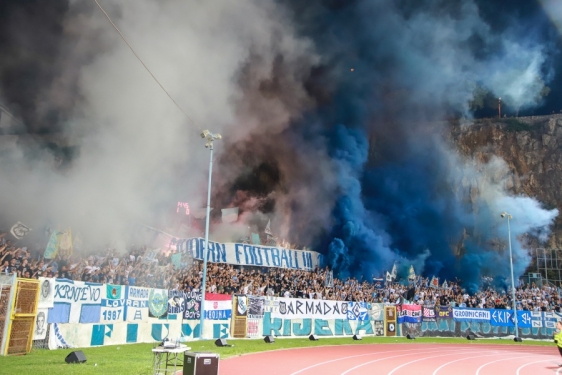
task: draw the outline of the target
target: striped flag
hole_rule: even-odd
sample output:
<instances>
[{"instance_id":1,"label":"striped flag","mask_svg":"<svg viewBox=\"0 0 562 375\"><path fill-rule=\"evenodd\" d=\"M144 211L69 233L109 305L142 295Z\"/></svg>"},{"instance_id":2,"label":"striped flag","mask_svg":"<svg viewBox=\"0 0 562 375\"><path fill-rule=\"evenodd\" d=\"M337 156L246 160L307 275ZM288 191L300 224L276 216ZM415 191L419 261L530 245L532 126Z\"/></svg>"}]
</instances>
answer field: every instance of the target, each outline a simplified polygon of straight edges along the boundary
<instances>
[{"instance_id":1,"label":"striped flag","mask_svg":"<svg viewBox=\"0 0 562 375\"><path fill-rule=\"evenodd\" d=\"M435 321L436 317L435 316L435 311L433 308L423 307L423 316L422 320L425 321Z\"/></svg>"}]
</instances>

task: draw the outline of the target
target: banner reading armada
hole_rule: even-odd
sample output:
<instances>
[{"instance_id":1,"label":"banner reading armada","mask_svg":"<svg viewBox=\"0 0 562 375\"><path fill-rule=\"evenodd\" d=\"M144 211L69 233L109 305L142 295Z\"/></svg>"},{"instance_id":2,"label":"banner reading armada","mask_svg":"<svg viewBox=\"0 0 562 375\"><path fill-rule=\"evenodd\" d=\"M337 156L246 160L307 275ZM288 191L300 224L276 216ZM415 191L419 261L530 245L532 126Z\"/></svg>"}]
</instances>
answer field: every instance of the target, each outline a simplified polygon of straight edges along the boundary
<instances>
[{"instance_id":1,"label":"banner reading armada","mask_svg":"<svg viewBox=\"0 0 562 375\"><path fill-rule=\"evenodd\" d=\"M265 311L271 313L271 317L276 318L290 319L301 318L336 319L348 320L348 302L343 301L319 300L292 298L271 297L267 297L265 303Z\"/></svg>"}]
</instances>

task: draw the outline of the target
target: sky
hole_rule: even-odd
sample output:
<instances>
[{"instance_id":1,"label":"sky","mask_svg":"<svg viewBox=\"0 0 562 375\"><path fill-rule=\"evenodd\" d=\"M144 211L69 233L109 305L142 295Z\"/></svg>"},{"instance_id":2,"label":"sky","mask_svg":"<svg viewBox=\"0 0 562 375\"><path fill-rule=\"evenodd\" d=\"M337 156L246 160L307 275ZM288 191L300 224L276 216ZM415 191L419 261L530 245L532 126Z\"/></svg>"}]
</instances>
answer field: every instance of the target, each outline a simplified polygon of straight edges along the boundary
<instances>
[{"instance_id":1,"label":"sky","mask_svg":"<svg viewBox=\"0 0 562 375\"><path fill-rule=\"evenodd\" d=\"M124 251L128 230L134 222L159 226L181 200L196 208L205 206L209 155L199 135L204 128L223 136L215 145L212 192L213 219L220 218L220 208L240 207L240 220L231 226L214 222L211 240L226 241L251 229L262 232L269 219L276 236L321 252L339 277L369 277L382 275L396 262L403 275L412 263L419 274L462 279L465 286L476 287L482 275L504 280L509 276L506 221L498 215L505 210L513 215L511 223L516 273L521 275L529 263L524 233L546 241L557 212L532 197L516 196L504 187L511 174L501 157L479 166L459 155L443 134L444 119L495 116L499 96L507 116L559 113L562 80L561 39L562 11L555 1L352 0L267 1L147 1L99 2L144 64L135 56L93 1L63 0L2 1L0 17L0 103L18 120L0 121L0 155L1 223L6 227L19 220L28 224L39 234L47 227L68 228L81 233L91 246L109 242Z\"/></svg>"}]
</instances>

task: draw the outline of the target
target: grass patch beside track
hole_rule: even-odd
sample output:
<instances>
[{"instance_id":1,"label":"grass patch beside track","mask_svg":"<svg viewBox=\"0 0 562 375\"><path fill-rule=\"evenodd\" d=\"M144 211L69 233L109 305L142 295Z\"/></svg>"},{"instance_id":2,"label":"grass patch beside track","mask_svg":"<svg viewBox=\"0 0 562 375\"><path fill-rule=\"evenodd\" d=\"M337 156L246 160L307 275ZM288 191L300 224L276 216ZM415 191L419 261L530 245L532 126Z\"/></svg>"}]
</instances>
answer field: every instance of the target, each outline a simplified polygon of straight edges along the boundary
<instances>
[{"instance_id":1,"label":"grass patch beside track","mask_svg":"<svg viewBox=\"0 0 562 375\"><path fill-rule=\"evenodd\" d=\"M30 354L23 356L16 356L0 357L0 373L5 374L64 375L104 375L109 374L132 375L152 375L152 352L153 344L135 344L131 345L109 346L79 349L83 351L87 359L85 364L66 364L64 358L75 349L57 350L33 350ZM273 344L266 344L262 339L234 340L228 340L229 347L216 347L213 340L205 341L196 341L185 343L194 351L219 353L222 359L250 353L282 349L331 345L345 345L354 344L358 345L371 344L414 343L469 344L473 345L486 344L524 345L555 346L552 341L525 340L521 343L516 343L508 339L479 339L472 341L460 338L418 338L412 341L402 337L363 337L362 341L354 341L350 338L322 338L318 341L311 341L306 338L277 338Z\"/></svg>"}]
</instances>

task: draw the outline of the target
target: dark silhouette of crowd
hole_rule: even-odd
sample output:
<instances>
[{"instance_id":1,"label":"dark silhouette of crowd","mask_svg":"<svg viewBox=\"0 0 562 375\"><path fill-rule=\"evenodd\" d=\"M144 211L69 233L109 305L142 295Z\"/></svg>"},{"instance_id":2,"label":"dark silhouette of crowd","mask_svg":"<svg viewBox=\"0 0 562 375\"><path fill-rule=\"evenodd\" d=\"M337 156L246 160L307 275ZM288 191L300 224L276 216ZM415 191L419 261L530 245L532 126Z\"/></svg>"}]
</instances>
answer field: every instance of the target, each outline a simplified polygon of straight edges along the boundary
<instances>
[{"instance_id":1,"label":"dark silhouette of crowd","mask_svg":"<svg viewBox=\"0 0 562 375\"><path fill-rule=\"evenodd\" d=\"M394 282L383 283L353 278L341 279L330 277L328 268L309 271L278 268L233 266L229 264L208 262L206 292L216 293L348 301L391 304L413 303L431 307L437 305L458 307L508 309L512 308L511 293L509 289L499 290L490 286L472 294L467 293L458 282L450 281L433 288L428 278L417 277L415 284ZM42 253L12 244L3 233L0 237L0 273L16 273L18 277L27 278L52 277L100 283L192 291L201 291L202 261L193 260L188 267L175 267L172 261L172 253L156 252L150 253L146 247L131 247L128 252L119 255L110 248L102 255L92 255L81 257L74 254L57 254L54 259L44 259ZM561 300L555 287L546 285L539 287L534 284L525 284L516 288L517 308L521 310L561 312Z\"/></svg>"}]
</instances>

